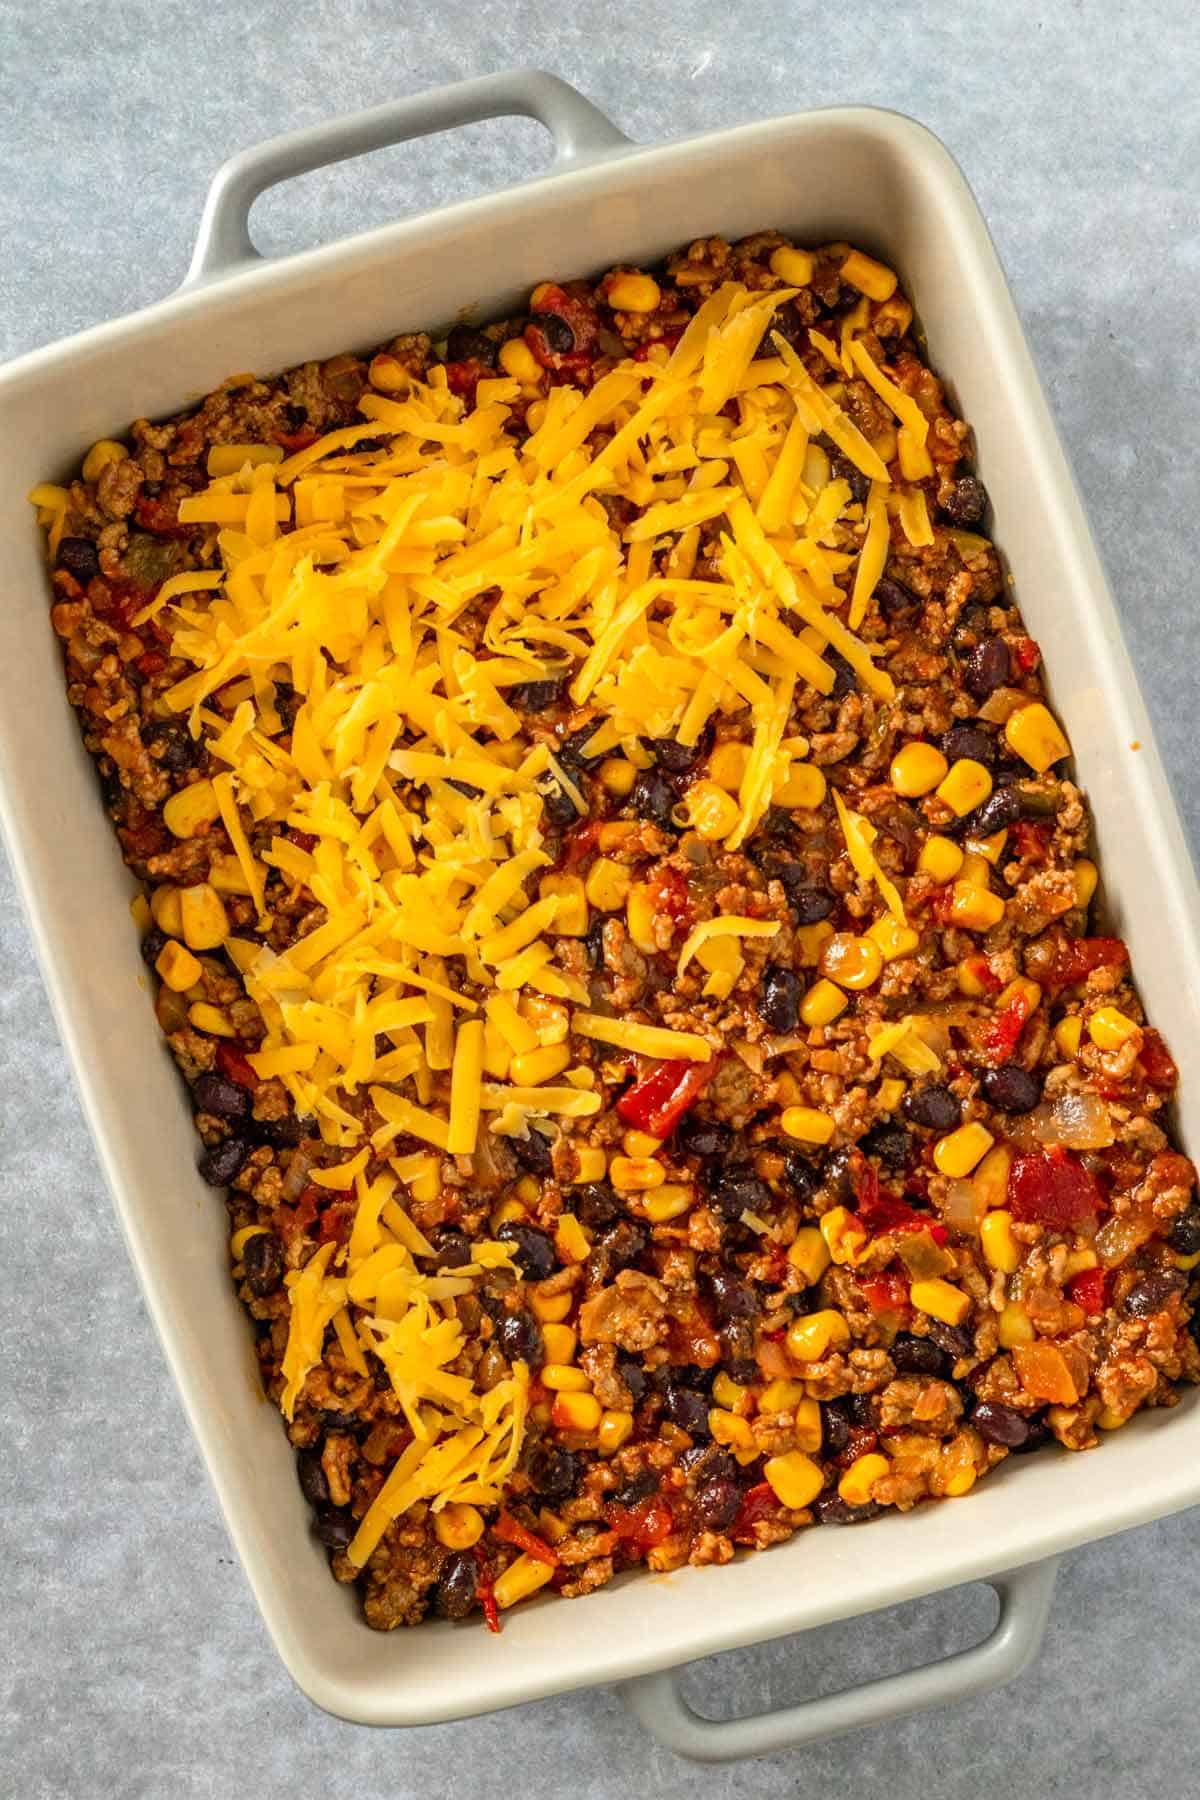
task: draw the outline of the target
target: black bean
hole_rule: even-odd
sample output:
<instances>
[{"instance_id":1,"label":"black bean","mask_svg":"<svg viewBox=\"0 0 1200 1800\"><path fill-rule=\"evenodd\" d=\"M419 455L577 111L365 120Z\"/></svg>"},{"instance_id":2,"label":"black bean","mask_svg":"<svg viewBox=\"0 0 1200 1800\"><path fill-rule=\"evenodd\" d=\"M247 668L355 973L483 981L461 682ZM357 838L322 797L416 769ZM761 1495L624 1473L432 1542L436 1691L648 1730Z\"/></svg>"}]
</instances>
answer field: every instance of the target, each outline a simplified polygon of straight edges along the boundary
<instances>
[{"instance_id":1,"label":"black bean","mask_svg":"<svg viewBox=\"0 0 1200 1800\"><path fill-rule=\"evenodd\" d=\"M628 1509L635 1507L658 1491L659 1475L652 1470L645 1470L635 1477L611 1496L611 1504Z\"/></svg>"},{"instance_id":2,"label":"black bean","mask_svg":"<svg viewBox=\"0 0 1200 1800\"><path fill-rule=\"evenodd\" d=\"M277 1237L271 1232L264 1231L257 1233L246 1242L242 1257L247 1285L255 1297L264 1298L275 1292L282 1281L284 1270L283 1249Z\"/></svg>"},{"instance_id":3,"label":"black bean","mask_svg":"<svg viewBox=\"0 0 1200 1800\"><path fill-rule=\"evenodd\" d=\"M600 720L592 720L564 739L557 753L559 762L570 772L585 770L605 752L587 750L590 740L598 733Z\"/></svg>"},{"instance_id":4,"label":"black bean","mask_svg":"<svg viewBox=\"0 0 1200 1800\"><path fill-rule=\"evenodd\" d=\"M692 769L701 755L707 752L708 745L707 734L702 734L700 740L694 745L684 745L671 738L652 739L651 745L660 767L669 774L684 774Z\"/></svg>"},{"instance_id":5,"label":"black bean","mask_svg":"<svg viewBox=\"0 0 1200 1800\"><path fill-rule=\"evenodd\" d=\"M706 1438L710 1436L708 1420L708 1398L692 1389L672 1382L667 1387L664 1394L665 1415L677 1426L695 1438Z\"/></svg>"},{"instance_id":6,"label":"black bean","mask_svg":"<svg viewBox=\"0 0 1200 1800\"><path fill-rule=\"evenodd\" d=\"M850 1426L846 1414L835 1405L828 1403L820 1403L822 1429L822 1450L827 1457L835 1457L845 1449L849 1440Z\"/></svg>"},{"instance_id":7,"label":"black bean","mask_svg":"<svg viewBox=\"0 0 1200 1800\"><path fill-rule=\"evenodd\" d=\"M329 1550L342 1551L346 1549L354 1537L357 1527L350 1509L329 1506L320 1508L314 1516L313 1529L319 1541Z\"/></svg>"},{"instance_id":8,"label":"black bean","mask_svg":"<svg viewBox=\"0 0 1200 1800\"><path fill-rule=\"evenodd\" d=\"M508 1141L514 1156L520 1165L536 1175L549 1176L554 1172L551 1146L546 1137L535 1128L530 1128L526 1138L510 1137Z\"/></svg>"},{"instance_id":9,"label":"black bean","mask_svg":"<svg viewBox=\"0 0 1200 1800\"><path fill-rule=\"evenodd\" d=\"M509 1363L525 1362L532 1371L541 1367L545 1360L544 1345L540 1326L533 1314L523 1310L512 1313L505 1313L497 1323L496 1340Z\"/></svg>"},{"instance_id":10,"label":"black bean","mask_svg":"<svg viewBox=\"0 0 1200 1800\"><path fill-rule=\"evenodd\" d=\"M541 332L547 348L554 355L568 355L574 350L575 336L569 324L559 314L547 312L530 313L529 323Z\"/></svg>"},{"instance_id":11,"label":"black bean","mask_svg":"<svg viewBox=\"0 0 1200 1800\"><path fill-rule=\"evenodd\" d=\"M470 799L477 799L481 797L482 790L472 784L457 778L447 777L446 781L449 786L464 797Z\"/></svg>"},{"instance_id":12,"label":"black bean","mask_svg":"<svg viewBox=\"0 0 1200 1800\"><path fill-rule=\"evenodd\" d=\"M1012 785L998 785L983 803L972 812L953 822L949 828L953 835L982 838L990 836L1014 823L1021 815L1023 808L1019 789Z\"/></svg>"},{"instance_id":13,"label":"black bean","mask_svg":"<svg viewBox=\"0 0 1200 1800\"><path fill-rule=\"evenodd\" d=\"M744 1210L759 1213L770 1209L772 1203L770 1191L765 1182L758 1178L747 1164L734 1166L710 1171L710 1191L713 1202L724 1218L731 1221L739 1219Z\"/></svg>"},{"instance_id":14,"label":"black bean","mask_svg":"<svg viewBox=\"0 0 1200 1800\"><path fill-rule=\"evenodd\" d=\"M731 1271L720 1269L709 1278L716 1316L719 1322L724 1324L736 1319L748 1319L756 1317L761 1309L761 1302L753 1286Z\"/></svg>"},{"instance_id":15,"label":"black bean","mask_svg":"<svg viewBox=\"0 0 1200 1800\"><path fill-rule=\"evenodd\" d=\"M142 959L149 967L153 968L166 945L168 941L167 935L158 927L152 925L141 939L140 952Z\"/></svg>"},{"instance_id":16,"label":"black bean","mask_svg":"<svg viewBox=\"0 0 1200 1800\"><path fill-rule=\"evenodd\" d=\"M1171 1249L1182 1255L1192 1255L1200 1250L1200 1204L1194 1203L1175 1221L1167 1240Z\"/></svg>"},{"instance_id":17,"label":"black bean","mask_svg":"<svg viewBox=\"0 0 1200 1800\"><path fill-rule=\"evenodd\" d=\"M754 1329L743 1320L726 1328L719 1335L722 1349L721 1366L733 1381L746 1386L761 1381L761 1371L756 1358L752 1353L754 1342Z\"/></svg>"},{"instance_id":18,"label":"black bean","mask_svg":"<svg viewBox=\"0 0 1200 1800\"><path fill-rule=\"evenodd\" d=\"M705 1482L695 1495L695 1508L701 1524L708 1530L714 1532L723 1532L735 1519L740 1508L742 1495L737 1482L728 1478L716 1477Z\"/></svg>"},{"instance_id":19,"label":"black bean","mask_svg":"<svg viewBox=\"0 0 1200 1800\"><path fill-rule=\"evenodd\" d=\"M994 636L984 638L967 656L963 675L964 685L975 698L982 700L1009 681L1011 673L1011 660L1008 646L1003 639Z\"/></svg>"},{"instance_id":20,"label":"black bean","mask_svg":"<svg viewBox=\"0 0 1200 1800\"><path fill-rule=\"evenodd\" d=\"M899 1125L881 1124L873 1128L861 1141L860 1148L868 1155L878 1157L884 1167L894 1172L902 1171L910 1162L913 1151L913 1141L909 1133Z\"/></svg>"},{"instance_id":21,"label":"black bean","mask_svg":"<svg viewBox=\"0 0 1200 1800\"><path fill-rule=\"evenodd\" d=\"M580 1474L580 1463L576 1455L565 1448L543 1442L535 1446L529 1457L526 1471L538 1496L549 1502L561 1502L571 1497L575 1492Z\"/></svg>"},{"instance_id":22,"label":"black bean","mask_svg":"<svg viewBox=\"0 0 1200 1800\"><path fill-rule=\"evenodd\" d=\"M844 1397L841 1403L852 1426L874 1428L878 1426L878 1404L875 1396L871 1394L851 1394Z\"/></svg>"},{"instance_id":23,"label":"black bean","mask_svg":"<svg viewBox=\"0 0 1200 1800\"><path fill-rule=\"evenodd\" d=\"M997 1402L980 1401L971 1415L971 1423L986 1441L1011 1449L1022 1447L1029 1435L1030 1426L1022 1414L1013 1408Z\"/></svg>"},{"instance_id":24,"label":"black bean","mask_svg":"<svg viewBox=\"0 0 1200 1800\"><path fill-rule=\"evenodd\" d=\"M265 1120L250 1119L249 1123L259 1140L277 1149L291 1149L297 1147L303 1138L317 1135L316 1121L311 1117L300 1117L293 1113L288 1113L277 1119Z\"/></svg>"},{"instance_id":25,"label":"black bean","mask_svg":"<svg viewBox=\"0 0 1200 1800\"><path fill-rule=\"evenodd\" d=\"M951 1326L936 1320L931 1320L929 1326L929 1335L940 1348L953 1360L957 1361L971 1354L973 1347L973 1339L971 1333L960 1327Z\"/></svg>"},{"instance_id":26,"label":"black bean","mask_svg":"<svg viewBox=\"0 0 1200 1800\"><path fill-rule=\"evenodd\" d=\"M646 1228L639 1223L629 1219L623 1219L600 1238L600 1248L606 1252L615 1272L629 1266L645 1253L650 1239Z\"/></svg>"},{"instance_id":27,"label":"black bean","mask_svg":"<svg viewBox=\"0 0 1200 1800\"><path fill-rule=\"evenodd\" d=\"M833 452L829 457L831 475L836 479L846 480L850 487L852 500L857 503L864 503L869 492L870 478L862 473L850 459L840 452Z\"/></svg>"},{"instance_id":28,"label":"black bean","mask_svg":"<svg viewBox=\"0 0 1200 1800\"><path fill-rule=\"evenodd\" d=\"M655 768L641 772L636 779L630 794L630 803L638 816L664 829L674 829L673 811L678 803L678 797L666 776Z\"/></svg>"},{"instance_id":29,"label":"black bean","mask_svg":"<svg viewBox=\"0 0 1200 1800\"><path fill-rule=\"evenodd\" d=\"M955 623L951 641L956 654L967 657L980 639L989 633L990 615L988 606L980 602L972 602L962 609Z\"/></svg>"},{"instance_id":30,"label":"black bean","mask_svg":"<svg viewBox=\"0 0 1200 1800\"><path fill-rule=\"evenodd\" d=\"M631 1393L635 1407L644 1398L647 1385L646 1373L641 1363L632 1357L618 1357L616 1367L618 1376Z\"/></svg>"},{"instance_id":31,"label":"black bean","mask_svg":"<svg viewBox=\"0 0 1200 1800\"><path fill-rule=\"evenodd\" d=\"M983 519L988 505L988 495L982 483L973 475L959 477L941 509L953 523L964 528L975 526Z\"/></svg>"},{"instance_id":32,"label":"black bean","mask_svg":"<svg viewBox=\"0 0 1200 1800\"><path fill-rule=\"evenodd\" d=\"M143 741L150 755L168 770L178 773L193 767L200 754L200 747L183 724L176 720L153 721L142 731Z\"/></svg>"},{"instance_id":33,"label":"black bean","mask_svg":"<svg viewBox=\"0 0 1200 1800\"><path fill-rule=\"evenodd\" d=\"M827 644L822 649L823 659L834 669L835 679L829 698L837 701L854 690L856 685L856 678L852 665L837 651Z\"/></svg>"},{"instance_id":34,"label":"black bean","mask_svg":"<svg viewBox=\"0 0 1200 1800\"><path fill-rule=\"evenodd\" d=\"M336 1410L322 1409L322 1417L326 1431L330 1430L347 1432L355 1430L361 1422L357 1414L353 1412L345 1412Z\"/></svg>"},{"instance_id":35,"label":"black bean","mask_svg":"<svg viewBox=\"0 0 1200 1800\"><path fill-rule=\"evenodd\" d=\"M802 1204L811 1203L822 1184L822 1172L797 1146L788 1146L781 1151L784 1162L784 1182L791 1195Z\"/></svg>"},{"instance_id":36,"label":"black bean","mask_svg":"<svg viewBox=\"0 0 1200 1800\"><path fill-rule=\"evenodd\" d=\"M535 1282L547 1279L556 1266L556 1258L552 1239L547 1233L536 1227L513 1220L507 1220L498 1228L496 1239L512 1246L515 1260L524 1278Z\"/></svg>"},{"instance_id":37,"label":"black bean","mask_svg":"<svg viewBox=\"0 0 1200 1800\"><path fill-rule=\"evenodd\" d=\"M861 1165L861 1153L844 1146L827 1156L821 1168L822 1183L838 1201L849 1200L853 1195L856 1172Z\"/></svg>"},{"instance_id":38,"label":"black bean","mask_svg":"<svg viewBox=\"0 0 1200 1800\"><path fill-rule=\"evenodd\" d=\"M494 340L475 328L459 323L451 328L447 337L446 362L457 362L474 360L489 368L495 367L499 346Z\"/></svg>"},{"instance_id":39,"label":"black bean","mask_svg":"<svg viewBox=\"0 0 1200 1800\"><path fill-rule=\"evenodd\" d=\"M605 920L604 915L598 914L591 921L584 939L584 943L590 966L594 969L600 969L604 966L603 935Z\"/></svg>"},{"instance_id":40,"label":"black bean","mask_svg":"<svg viewBox=\"0 0 1200 1800\"><path fill-rule=\"evenodd\" d=\"M554 706L561 699L564 683L556 678L517 684L506 691L506 699L512 708L530 714L539 714Z\"/></svg>"},{"instance_id":41,"label":"black bean","mask_svg":"<svg viewBox=\"0 0 1200 1800\"><path fill-rule=\"evenodd\" d=\"M193 1102L199 1111L226 1119L237 1119L245 1117L250 1109L250 1095L246 1089L216 1073L203 1073L193 1082L192 1091Z\"/></svg>"},{"instance_id":42,"label":"black bean","mask_svg":"<svg viewBox=\"0 0 1200 1800\"><path fill-rule=\"evenodd\" d=\"M573 1191L574 1210L583 1224L593 1231L602 1231L613 1225L622 1215L622 1206L608 1181L601 1181L582 1185Z\"/></svg>"},{"instance_id":43,"label":"black bean","mask_svg":"<svg viewBox=\"0 0 1200 1800\"><path fill-rule=\"evenodd\" d=\"M1163 1309L1173 1296L1183 1291L1188 1283L1188 1275L1176 1270L1162 1270L1145 1277L1138 1282L1126 1297L1123 1309L1129 1317L1146 1318Z\"/></svg>"},{"instance_id":44,"label":"black bean","mask_svg":"<svg viewBox=\"0 0 1200 1800\"><path fill-rule=\"evenodd\" d=\"M890 1353L898 1373L935 1377L946 1374L946 1360L940 1349L928 1337L920 1337L907 1332L899 1332L892 1345Z\"/></svg>"},{"instance_id":45,"label":"black bean","mask_svg":"<svg viewBox=\"0 0 1200 1800\"><path fill-rule=\"evenodd\" d=\"M690 1114L681 1121L673 1137L673 1148L683 1153L703 1157L723 1156L728 1154L734 1142L734 1134L730 1127L716 1121Z\"/></svg>"},{"instance_id":46,"label":"black bean","mask_svg":"<svg viewBox=\"0 0 1200 1800\"><path fill-rule=\"evenodd\" d=\"M981 1079L982 1093L988 1104L1000 1111L1010 1114L1022 1114L1030 1112L1037 1105L1041 1095L1041 1085L1036 1077L1017 1065L1011 1064L986 1070Z\"/></svg>"},{"instance_id":47,"label":"black bean","mask_svg":"<svg viewBox=\"0 0 1200 1800\"><path fill-rule=\"evenodd\" d=\"M59 542L55 564L69 573L83 586L101 573L97 546L93 540L77 536L64 536Z\"/></svg>"},{"instance_id":48,"label":"black bean","mask_svg":"<svg viewBox=\"0 0 1200 1800\"><path fill-rule=\"evenodd\" d=\"M437 1266L441 1268L461 1267L472 1260L472 1244L466 1234L454 1227L442 1226L430 1235L436 1255Z\"/></svg>"},{"instance_id":49,"label":"black bean","mask_svg":"<svg viewBox=\"0 0 1200 1800\"><path fill-rule=\"evenodd\" d=\"M581 816L574 800L563 785L552 775L540 789L543 805L543 813L548 824L557 829L562 830L579 821Z\"/></svg>"},{"instance_id":50,"label":"black bean","mask_svg":"<svg viewBox=\"0 0 1200 1800\"><path fill-rule=\"evenodd\" d=\"M819 922L829 917L837 905L836 897L829 889L811 886L788 889L789 906L797 924L804 926Z\"/></svg>"},{"instance_id":51,"label":"black bean","mask_svg":"<svg viewBox=\"0 0 1200 1800\"><path fill-rule=\"evenodd\" d=\"M305 1499L313 1509L327 1506L329 1502L329 1487L323 1468L320 1448L301 1451L297 1457L297 1469L299 1484Z\"/></svg>"},{"instance_id":52,"label":"black bean","mask_svg":"<svg viewBox=\"0 0 1200 1800\"><path fill-rule=\"evenodd\" d=\"M961 1102L946 1086L931 1084L919 1089L909 1089L904 1098L902 1107L905 1117L912 1123L943 1135L961 1123Z\"/></svg>"},{"instance_id":53,"label":"black bean","mask_svg":"<svg viewBox=\"0 0 1200 1800\"><path fill-rule=\"evenodd\" d=\"M764 970L761 990L757 1003L757 1011L764 1024L772 1031L782 1033L793 1031L798 1024L800 1003L803 995L803 981L790 969L778 964L768 963Z\"/></svg>"},{"instance_id":54,"label":"black bean","mask_svg":"<svg viewBox=\"0 0 1200 1800\"><path fill-rule=\"evenodd\" d=\"M874 596L885 618L890 620L920 608L921 602L919 597L901 583L883 575L875 585Z\"/></svg>"},{"instance_id":55,"label":"black bean","mask_svg":"<svg viewBox=\"0 0 1200 1800\"><path fill-rule=\"evenodd\" d=\"M218 1187L227 1186L236 1178L250 1153L250 1145L243 1137L231 1136L223 1141L206 1148L199 1159L198 1168L202 1177L208 1184Z\"/></svg>"},{"instance_id":56,"label":"black bean","mask_svg":"<svg viewBox=\"0 0 1200 1800\"><path fill-rule=\"evenodd\" d=\"M441 1616L450 1620L461 1620L468 1616L476 1604L480 1572L478 1563L470 1551L456 1551L447 1556L441 1567L436 1593L436 1609Z\"/></svg>"},{"instance_id":57,"label":"black bean","mask_svg":"<svg viewBox=\"0 0 1200 1800\"><path fill-rule=\"evenodd\" d=\"M977 725L957 724L942 735L940 746L943 754L950 763L963 759L973 760L990 769L994 764L996 756L996 741L993 733L983 726Z\"/></svg>"},{"instance_id":58,"label":"black bean","mask_svg":"<svg viewBox=\"0 0 1200 1800\"><path fill-rule=\"evenodd\" d=\"M1019 1455L1038 1449L1050 1440L1052 1434L1045 1420L1040 1417L1027 1420L1028 1435L1022 1444L1014 1447L1012 1453Z\"/></svg>"},{"instance_id":59,"label":"black bean","mask_svg":"<svg viewBox=\"0 0 1200 1800\"><path fill-rule=\"evenodd\" d=\"M884 1510L882 1505L870 1501L858 1506L852 1506L835 1491L817 1499L812 1508L819 1523L826 1526L854 1525L879 1516Z\"/></svg>"}]
</instances>

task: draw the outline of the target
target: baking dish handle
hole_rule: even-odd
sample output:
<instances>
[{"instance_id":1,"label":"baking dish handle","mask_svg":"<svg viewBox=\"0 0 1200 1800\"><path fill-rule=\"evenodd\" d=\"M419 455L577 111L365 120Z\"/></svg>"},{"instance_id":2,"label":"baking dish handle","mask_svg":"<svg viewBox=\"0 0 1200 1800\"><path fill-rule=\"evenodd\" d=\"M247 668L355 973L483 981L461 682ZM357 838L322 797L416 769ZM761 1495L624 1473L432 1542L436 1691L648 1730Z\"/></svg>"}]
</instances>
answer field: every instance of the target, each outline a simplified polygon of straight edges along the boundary
<instances>
[{"instance_id":1,"label":"baking dish handle","mask_svg":"<svg viewBox=\"0 0 1200 1800\"><path fill-rule=\"evenodd\" d=\"M705 1763L730 1761L794 1748L990 1691L1017 1676L1036 1655L1044 1635L1058 1563L1053 1559L988 1579L1000 1602L999 1616L991 1634L978 1645L923 1666L776 1711L727 1720L711 1720L694 1712L680 1690L678 1668L621 1683L620 1691L639 1722L664 1745L681 1756Z\"/></svg>"},{"instance_id":2,"label":"baking dish handle","mask_svg":"<svg viewBox=\"0 0 1200 1800\"><path fill-rule=\"evenodd\" d=\"M260 259L249 233L249 209L265 190L285 180L384 147L493 118L519 115L537 119L552 133L556 152L551 173L573 168L628 148L630 140L573 87L548 72L523 68L451 84L267 140L233 157L218 170L207 195L185 288L200 285Z\"/></svg>"}]
</instances>

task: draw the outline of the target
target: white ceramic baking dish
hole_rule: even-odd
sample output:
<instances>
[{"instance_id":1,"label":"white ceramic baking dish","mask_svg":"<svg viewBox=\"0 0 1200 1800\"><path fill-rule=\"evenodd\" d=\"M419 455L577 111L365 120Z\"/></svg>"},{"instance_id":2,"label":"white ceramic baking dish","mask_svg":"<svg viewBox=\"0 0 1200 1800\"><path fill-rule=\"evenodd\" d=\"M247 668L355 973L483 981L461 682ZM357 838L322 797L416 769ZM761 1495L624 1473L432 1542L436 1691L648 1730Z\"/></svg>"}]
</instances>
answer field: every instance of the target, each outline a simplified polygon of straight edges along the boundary
<instances>
[{"instance_id":1,"label":"white ceramic baking dish","mask_svg":"<svg viewBox=\"0 0 1200 1800\"><path fill-rule=\"evenodd\" d=\"M1013 1675L1036 1650L1049 1601L1054 1553L1200 1500L1200 1415L1195 1402L1142 1418L1085 1457L1052 1452L1008 1465L966 1500L842 1531L815 1531L729 1567L619 1580L578 1605L542 1599L506 1617L503 1637L438 1623L384 1637L368 1631L310 1535L289 1446L259 1391L247 1327L229 1284L223 1208L193 1173L195 1150L185 1095L156 1033L127 907L130 892L63 689L59 649L48 626L42 549L24 494L34 479L64 475L87 443L141 414L162 415L203 394L234 369L272 370L471 311L481 319L511 307L537 279L599 270L617 259L653 259L690 236L778 225L804 239L853 238L900 268L933 353L977 433L980 466L1030 629L1042 644L1085 785L1096 798L1109 912L1131 945L1144 996L1183 1068L1183 1139L1200 1148L1200 1062L1193 1032L1199 983L1196 883L1095 549L988 233L962 175L941 144L914 122L882 111L849 109L789 117L654 148L635 147L575 92L549 76L524 72L463 84L274 142L235 160L216 177L185 289L148 310L29 356L0 372L0 525L7 548L0 630L0 794L9 844L58 1021L145 1293L245 1569L280 1654L300 1687L320 1705L355 1722L406 1724L446 1720L593 1683L621 1682L639 1718L681 1753L711 1759L758 1753L975 1692ZM505 113L538 117L554 135L558 155L548 175L520 187L268 265L256 256L246 228L252 199L273 181L371 148ZM668 1671L689 1660L981 1578L1001 1592L1000 1623L985 1644L918 1671L773 1715L722 1723L695 1717Z\"/></svg>"}]
</instances>

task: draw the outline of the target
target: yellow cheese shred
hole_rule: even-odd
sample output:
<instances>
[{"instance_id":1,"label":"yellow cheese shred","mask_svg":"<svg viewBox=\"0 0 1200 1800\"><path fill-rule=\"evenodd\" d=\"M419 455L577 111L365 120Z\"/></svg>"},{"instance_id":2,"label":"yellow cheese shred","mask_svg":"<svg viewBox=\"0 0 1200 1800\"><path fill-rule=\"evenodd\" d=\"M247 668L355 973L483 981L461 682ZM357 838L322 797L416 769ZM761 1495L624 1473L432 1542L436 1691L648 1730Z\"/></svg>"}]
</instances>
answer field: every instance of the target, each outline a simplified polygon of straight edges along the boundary
<instances>
[{"instance_id":1,"label":"yellow cheese shred","mask_svg":"<svg viewBox=\"0 0 1200 1800\"><path fill-rule=\"evenodd\" d=\"M835 804L851 862L857 874L864 879L873 881L878 888L889 910L901 924L908 924L902 900L896 887L880 866L872 848L877 835L875 828L862 815L847 808L840 794L834 789Z\"/></svg>"}]
</instances>

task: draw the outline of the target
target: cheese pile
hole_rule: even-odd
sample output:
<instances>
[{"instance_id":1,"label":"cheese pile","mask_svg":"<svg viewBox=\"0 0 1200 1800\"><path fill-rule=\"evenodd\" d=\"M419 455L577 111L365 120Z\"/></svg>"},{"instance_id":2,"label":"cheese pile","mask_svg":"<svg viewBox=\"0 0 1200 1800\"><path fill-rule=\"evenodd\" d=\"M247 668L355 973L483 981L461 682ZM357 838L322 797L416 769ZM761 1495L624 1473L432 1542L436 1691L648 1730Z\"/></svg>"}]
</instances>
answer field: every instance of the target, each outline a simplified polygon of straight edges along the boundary
<instances>
[{"instance_id":1,"label":"cheese pile","mask_svg":"<svg viewBox=\"0 0 1200 1800\"><path fill-rule=\"evenodd\" d=\"M196 669L167 693L224 770L213 783L232 847L265 931L267 864L324 908L324 920L281 955L252 937L227 942L268 1028L254 1067L281 1079L327 1140L352 1154L331 1177L350 1185L368 1159L362 1124L343 1101L365 1087L384 1122L371 1143L377 1153L405 1133L444 1153L471 1154L483 1116L495 1129L525 1131L529 1114L583 1117L601 1105L589 1068L566 1068L547 1085L506 1079L530 1032L518 1010L522 992L584 1005L587 989L555 961L555 939L574 925L542 844L547 786L577 795L569 775L505 698L516 683L565 677L571 699L596 718L588 754L618 750L645 767L644 736L695 743L711 716L750 707L753 734L728 845L744 843L808 744L788 728L798 683L832 689L831 647L875 696L890 699L893 686L856 633L884 563L893 514L914 543L929 540L922 490L890 481L884 460L837 403L848 375L864 376L897 416L901 468L915 480L929 470L924 417L845 329L840 347L811 334L837 379L818 385L780 335L757 357L786 288L761 296L729 283L702 305L673 351L617 365L586 393L561 385L530 407L524 441L506 430L522 391L509 377L482 380L470 412L435 368L400 399L366 393L361 424L332 432L285 460L269 446L221 446L210 452L210 487L180 504L181 522L216 526L220 568L167 581L143 615L171 608L174 651ZM871 482L862 507L815 440L823 433ZM275 824L306 836L272 835L261 863L250 850L250 831ZM695 572L703 534L720 530L718 568ZM280 709L285 681L300 704L288 735ZM614 526L614 498L638 509L630 524ZM485 1010L463 990L463 978L494 996ZM855 866L874 862L860 839Z\"/></svg>"}]
</instances>

